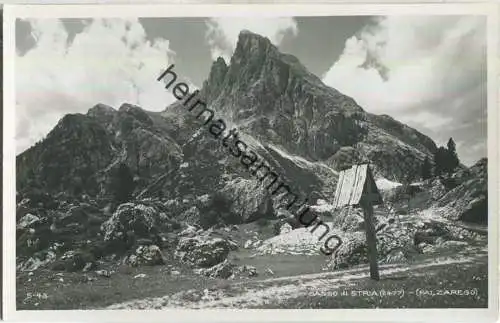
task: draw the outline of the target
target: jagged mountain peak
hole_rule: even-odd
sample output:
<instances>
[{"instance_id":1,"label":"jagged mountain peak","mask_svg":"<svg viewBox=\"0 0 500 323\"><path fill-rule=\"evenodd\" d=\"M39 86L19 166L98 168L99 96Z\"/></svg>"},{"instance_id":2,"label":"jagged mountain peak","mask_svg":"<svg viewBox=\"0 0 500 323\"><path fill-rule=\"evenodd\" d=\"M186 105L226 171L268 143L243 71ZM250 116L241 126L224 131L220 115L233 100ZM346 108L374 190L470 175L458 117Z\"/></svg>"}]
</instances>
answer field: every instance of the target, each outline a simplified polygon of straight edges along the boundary
<instances>
[{"instance_id":1,"label":"jagged mountain peak","mask_svg":"<svg viewBox=\"0 0 500 323\"><path fill-rule=\"evenodd\" d=\"M309 92L317 96L346 97L335 89L324 84L319 77L310 72L300 61L297 57L280 51L268 38L247 30L242 30L239 35L235 50L228 65L221 57L213 62L209 75L203 85L202 90L208 103L216 102L213 107L223 106L227 96L233 95L238 92L252 93L257 88L274 93L273 97L278 98L283 95L294 96L293 90ZM347 105L352 112L358 112L363 110L349 97L351 103ZM230 112L227 117L233 117Z\"/></svg>"},{"instance_id":2,"label":"jagged mountain peak","mask_svg":"<svg viewBox=\"0 0 500 323\"><path fill-rule=\"evenodd\" d=\"M117 112L117 110L110 106L105 104L99 103L93 107L88 110L87 115L88 116L93 117L97 119L108 121L112 119Z\"/></svg>"},{"instance_id":3,"label":"jagged mountain peak","mask_svg":"<svg viewBox=\"0 0 500 323\"><path fill-rule=\"evenodd\" d=\"M214 61L211 67L209 75L206 81L204 82L202 92L205 97L209 102L213 100L220 92L220 88L224 82L224 80L228 70L228 66L225 61L222 57L218 57L216 61Z\"/></svg>"},{"instance_id":4,"label":"jagged mountain peak","mask_svg":"<svg viewBox=\"0 0 500 323\"><path fill-rule=\"evenodd\" d=\"M277 49L271 42L268 38L252 32L247 30L242 30L239 34L237 43L235 51L233 57L238 57L241 55L261 55L270 52L277 51Z\"/></svg>"},{"instance_id":5,"label":"jagged mountain peak","mask_svg":"<svg viewBox=\"0 0 500 323\"><path fill-rule=\"evenodd\" d=\"M217 59L213 64L209 75L202 88L207 103L227 119L241 126L241 130L251 134L259 140L282 146L290 152L315 160L336 160L336 153L344 147L356 149L366 159L378 160L378 169L386 176L399 178L410 169L416 173L420 161L435 150L435 143L428 137L388 116L377 116L367 112L352 98L323 83L321 79L309 71L295 56L283 53L267 38L244 29L239 35L235 51L228 66L223 59ZM403 157L412 162L413 166L392 167Z\"/></svg>"}]
</instances>

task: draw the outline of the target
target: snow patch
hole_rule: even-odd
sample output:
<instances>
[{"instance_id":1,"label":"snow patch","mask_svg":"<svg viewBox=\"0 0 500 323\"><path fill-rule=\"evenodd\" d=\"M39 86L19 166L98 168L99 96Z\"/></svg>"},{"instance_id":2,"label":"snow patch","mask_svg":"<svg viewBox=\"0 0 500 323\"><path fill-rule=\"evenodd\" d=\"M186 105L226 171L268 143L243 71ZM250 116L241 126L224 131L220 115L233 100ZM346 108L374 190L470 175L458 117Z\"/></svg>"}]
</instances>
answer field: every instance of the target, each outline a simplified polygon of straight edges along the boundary
<instances>
[{"instance_id":1,"label":"snow patch","mask_svg":"<svg viewBox=\"0 0 500 323\"><path fill-rule=\"evenodd\" d=\"M319 213L332 212L334 211L334 205L332 204L330 204L325 201L320 199L320 200L317 201L317 205L314 205L310 206L310 209Z\"/></svg>"},{"instance_id":2,"label":"snow patch","mask_svg":"<svg viewBox=\"0 0 500 323\"><path fill-rule=\"evenodd\" d=\"M258 254L281 254L300 255L298 254L307 255L316 255L320 253L320 249L323 245L325 239L334 233L331 229L333 227L332 223L325 223L330 229L330 231L325 234L326 229L322 226L317 227L313 232L314 226L309 227L311 228L298 228L271 238L264 241L261 246L256 249Z\"/></svg>"},{"instance_id":3,"label":"snow patch","mask_svg":"<svg viewBox=\"0 0 500 323\"><path fill-rule=\"evenodd\" d=\"M382 177L376 180L376 184L378 189L383 191L388 190L390 190L402 185L402 184L397 182L391 181L385 178Z\"/></svg>"}]
</instances>

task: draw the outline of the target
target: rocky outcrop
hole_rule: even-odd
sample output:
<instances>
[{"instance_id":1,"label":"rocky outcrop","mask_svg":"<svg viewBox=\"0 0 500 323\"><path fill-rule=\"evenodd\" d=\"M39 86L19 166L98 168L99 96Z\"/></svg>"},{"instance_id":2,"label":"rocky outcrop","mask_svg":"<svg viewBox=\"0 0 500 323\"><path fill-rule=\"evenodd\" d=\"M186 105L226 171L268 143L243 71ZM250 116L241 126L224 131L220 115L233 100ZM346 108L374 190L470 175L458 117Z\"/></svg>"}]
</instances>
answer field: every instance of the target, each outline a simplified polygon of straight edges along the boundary
<instances>
[{"instance_id":1,"label":"rocky outcrop","mask_svg":"<svg viewBox=\"0 0 500 323\"><path fill-rule=\"evenodd\" d=\"M47 209L40 206L45 204L37 203L25 197L18 205L18 211L22 209L24 215L19 218L16 227L16 256L19 263L24 263L23 267L38 267L47 265L57 259L62 261L71 258L68 253L63 259L65 252L80 252L92 255L92 258L99 258L105 246L99 244L100 225L105 221L105 214L92 202L79 204L62 200L53 203L58 206L54 209Z\"/></svg>"},{"instance_id":2,"label":"rocky outcrop","mask_svg":"<svg viewBox=\"0 0 500 323\"><path fill-rule=\"evenodd\" d=\"M418 253L428 253L452 247L458 250L463 249L479 241L484 241L485 236L468 228L457 225L452 222L446 222L430 219L421 214L403 219L396 219L394 213L386 215L380 215L375 218L375 225L377 244L378 263L404 263L411 259ZM348 220L343 223L358 223L343 228L348 231L340 231L339 235L342 240L342 244L332 255L326 267L337 269L345 268L364 263L368 263L366 236L363 228L363 222L359 213L350 210L351 217L359 220ZM436 215L440 214L439 209L435 209Z\"/></svg>"},{"instance_id":3,"label":"rocky outcrop","mask_svg":"<svg viewBox=\"0 0 500 323\"><path fill-rule=\"evenodd\" d=\"M479 223L488 223L488 189L487 166L487 159L482 159L467 171L462 173L458 178L461 184L452 189L439 199L437 205L444 208L443 215L452 220L458 220Z\"/></svg>"},{"instance_id":4,"label":"rocky outcrop","mask_svg":"<svg viewBox=\"0 0 500 323\"><path fill-rule=\"evenodd\" d=\"M71 114L64 116L46 138L21 154L16 158L17 168L18 190L23 196L35 186L43 187L45 192L53 195L63 192L79 198L82 193L95 197L109 196L109 183L112 171L118 164L125 163L137 177L140 184L150 184L158 173L170 171L178 167L182 158L181 148L169 135L162 123L161 117L149 113L139 107L124 103L118 110L102 104L97 104L85 114Z\"/></svg>"}]
</instances>

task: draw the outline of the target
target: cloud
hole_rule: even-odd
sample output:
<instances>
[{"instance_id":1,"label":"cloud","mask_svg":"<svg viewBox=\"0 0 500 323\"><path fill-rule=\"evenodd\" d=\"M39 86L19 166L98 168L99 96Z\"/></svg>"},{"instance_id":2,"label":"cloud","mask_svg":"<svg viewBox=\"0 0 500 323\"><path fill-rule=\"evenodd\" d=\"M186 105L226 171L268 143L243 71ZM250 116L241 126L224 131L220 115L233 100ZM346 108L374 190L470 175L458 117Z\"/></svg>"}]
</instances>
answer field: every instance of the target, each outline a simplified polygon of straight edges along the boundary
<instances>
[{"instance_id":1,"label":"cloud","mask_svg":"<svg viewBox=\"0 0 500 323\"><path fill-rule=\"evenodd\" d=\"M388 114L417 128L430 136L435 140L441 142L452 136L464 136L453 130L474 116L480 117L486 123L485 109L486 83L486 19L480 16L391 16L378 19L359 33L346 41L343 53L323 76L323 82L352 97L367 111L380 114ZM478 160L477 151L469 153L463 150L464 158L468 160ZM478 140L471 135L469 140ZM486 141L486 134L481 140Z\"/></svg>"},{"instance_id":2,"label":"cloud","mask_svg":"<svg viewBox=\"0 0 500 323\"><path fill-rule=\"evenodd\" d=\"M39 140L51 130L62 116L68 113L85 113L97 103L103 103L117 108L124 102L136 104L153 111L160 111L176 99L155 80L161 72L172 60L174 54L169 48L168 40L160 39L150 42L146 39L145 32L138 20L110 19L101 19L86 22L83 30L75 35L70 35L59 19L38 19L29 21L35 44L29 51L16 58L16 137L17 153L21 152Z\"/></svg>"},{"instance_id":3,"label":"cloud","mask_svg":"<svg viewBox=\"0 0 500 323\"><path fill-rule=\"evenodd\" d=\"M443 116L436 114L424 110L417 113L409 114L399 117L399 121L407 123L412 123L423 124L427 127L431 129L437 129L446 125L447 125L453 121L453 118L449 116Z\"/></svg>"},{"instance_id":4,"label":"cloud","mask_svg":"<svg viewBox=\"0 0 500 323\"><path fill-rule=\"evenodd\" d=\"M205 23L207 27L206 38L211 50L212 57L214 60L218 57L223 57L228 63L234 51L240 31L245 29L269 38L272 43L276 45L280 44L286 34L296 35L298 31L296 22L292 17L276 18L255 18L233 17L208 18Z\"/></svg>"}]
</instances>

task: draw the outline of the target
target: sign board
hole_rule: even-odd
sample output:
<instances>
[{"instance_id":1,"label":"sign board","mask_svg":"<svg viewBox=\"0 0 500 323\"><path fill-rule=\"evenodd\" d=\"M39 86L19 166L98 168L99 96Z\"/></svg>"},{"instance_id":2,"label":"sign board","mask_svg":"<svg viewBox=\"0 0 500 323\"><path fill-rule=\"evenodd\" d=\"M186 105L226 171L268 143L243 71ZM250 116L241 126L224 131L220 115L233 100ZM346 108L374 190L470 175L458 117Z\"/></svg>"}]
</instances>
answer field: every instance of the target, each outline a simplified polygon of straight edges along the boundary
<instances>
[{"instance_id":1,"label":"sign board","mask_svg":"<svg viewBox=\"0 0 500 323\"><path fill-rule=\"evenodd\" d=\"M379 192L368 164L355 165L348 169L343 171L339 174L339 178L336 189L333 204L335 209L346 206L357 205L362 207L363 211L368 252L368 256L370 264L370 277L375 280L379 280L379 274L377 258L376 239L373 217L373 204L383 204L381 193Z\"/></svg>"},{"instance_id":2,"label":"sign board","mask_svg":"<svg viewBox=\"0 0 500 323\"><path fill-rule=\"evenodd\" d=\"M362 198L370 198L372 205L382 204L382 197L377 187L368 164L362 164L360 165L355 165L348 169L343 171L339 174L339 178L336 189L333 204L335 209L350 205L359 205Z\"/></svg>"}]
</instances>

